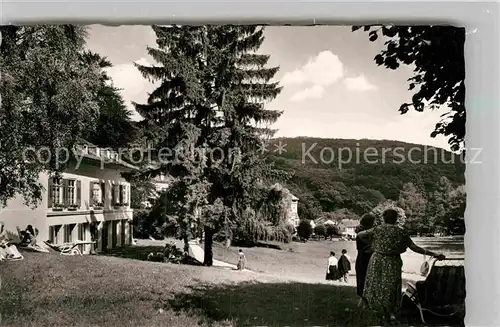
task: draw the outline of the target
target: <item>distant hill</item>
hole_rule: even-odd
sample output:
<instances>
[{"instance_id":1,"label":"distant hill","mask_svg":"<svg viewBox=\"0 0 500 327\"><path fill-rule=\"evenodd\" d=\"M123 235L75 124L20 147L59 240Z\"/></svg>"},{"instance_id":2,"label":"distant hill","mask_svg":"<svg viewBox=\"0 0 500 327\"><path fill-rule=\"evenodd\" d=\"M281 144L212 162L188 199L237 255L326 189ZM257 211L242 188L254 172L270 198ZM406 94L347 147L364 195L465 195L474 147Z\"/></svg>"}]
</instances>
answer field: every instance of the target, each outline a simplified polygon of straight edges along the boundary
<instances>
[{"instance_id":1,"label":"distant hill","mask_svg":"<svg viewBox=\"0 0 500 327\"><path fill-rule=\"evenodd\" d=\"M465 184L465 165L457 155L443 149L427 146L387 140L368 140L330 139L298 137L273 139L267 148L267 155L279 168L295 172L294 176L285 184L299 199L299 215L303 218L316 218L322 212L333 212L339 209L346 209L358 215L362 215L384 199L396 200L403 185L410 182L425 194L434 191L438 180L443 176L448 178L454 185Z\"/></svg>"}]
</instances>

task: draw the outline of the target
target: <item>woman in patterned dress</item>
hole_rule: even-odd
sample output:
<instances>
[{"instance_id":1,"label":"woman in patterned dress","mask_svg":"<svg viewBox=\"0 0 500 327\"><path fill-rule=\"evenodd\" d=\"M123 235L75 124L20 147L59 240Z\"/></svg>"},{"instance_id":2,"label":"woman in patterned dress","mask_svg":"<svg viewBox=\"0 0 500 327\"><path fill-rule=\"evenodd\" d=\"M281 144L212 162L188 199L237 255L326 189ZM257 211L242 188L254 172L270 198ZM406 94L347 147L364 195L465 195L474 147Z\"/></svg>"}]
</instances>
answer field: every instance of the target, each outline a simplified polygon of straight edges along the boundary
<instances>
[{"instance_id":1,"label":"woman in patterned dress","mask_svg":"<svg viewBox=\"0 0 500 327\"><path fill-rule=\"evenodd\" d=\"M398 217L398 212L393 209L386 209L383 214L384 223L371 229L359 233L358 237L365 242L372 244L373 254L370 259L368 266L363 295L372 309L379 311L388 323L398 324L395 315L400 303L402 284L402 265L401 254L405 252L408 248L417 253L434 257L440 260L444 259L443 255L428 251L416 245L411 239L407 231L396 225Z\"/></svg>"}]
</instances>

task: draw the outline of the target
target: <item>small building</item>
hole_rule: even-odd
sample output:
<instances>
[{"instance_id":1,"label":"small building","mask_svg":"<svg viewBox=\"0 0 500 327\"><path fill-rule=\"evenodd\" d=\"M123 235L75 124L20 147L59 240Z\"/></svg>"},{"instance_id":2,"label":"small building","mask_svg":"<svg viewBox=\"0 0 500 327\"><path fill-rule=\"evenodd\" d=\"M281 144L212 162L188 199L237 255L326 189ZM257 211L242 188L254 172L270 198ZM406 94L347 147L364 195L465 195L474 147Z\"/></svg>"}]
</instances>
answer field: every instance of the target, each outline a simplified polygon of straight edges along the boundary
<instances>
[{"instance_id":1,"label":"small building","mask_svg":"<svg viewBox=\"0 0 500 327\"><path fill-rule=\"evenodd\" d=\"M316 222L315 224L314 220L310 220L310 223L311 227L313 230L314 231L315 226L316 228Z\"/></svg>"},{"instance_id":2,"label":"small building","mask_svg":"<svg viewBox=\"0 0 500 327\"><path fill-rule=\"evenodd\" d=\"M357 235L355 231L357 226L359 225L359 221L358 220L350 219L343 219L340 224L341 228L341 235L349 239L353 239L356 238L356 234Z\"/></svg>"},{"instance_id":3,"label":"small building","mask_svg":"<svg viewBox=\"0 0 500 327\"><path fill-rule=\"evenodd\" d=\"M0 220L4 222L6 230L12 235L17 235L16 227L23 229L30 224L40 232L37 237L38 241L49 241L54 244L69 243L77 240L84 241L91 241L91 229L95 231L98 251L131 244L133 211L130 207L130 184L121 176L121 172L129 172L138 168L121 160L117 153L106 149L101 149L89 143L77 147L76 160L70 161L66 170L58 177L51 177L46 173L40 174L39 180L45 191L42 195L42 199L38 206L33 209L25 205L23 197L19 195L9 200L6 207L0 210ZM81 246L82 253L90 253L90 245Z\"/></svg>"}]
</instances>

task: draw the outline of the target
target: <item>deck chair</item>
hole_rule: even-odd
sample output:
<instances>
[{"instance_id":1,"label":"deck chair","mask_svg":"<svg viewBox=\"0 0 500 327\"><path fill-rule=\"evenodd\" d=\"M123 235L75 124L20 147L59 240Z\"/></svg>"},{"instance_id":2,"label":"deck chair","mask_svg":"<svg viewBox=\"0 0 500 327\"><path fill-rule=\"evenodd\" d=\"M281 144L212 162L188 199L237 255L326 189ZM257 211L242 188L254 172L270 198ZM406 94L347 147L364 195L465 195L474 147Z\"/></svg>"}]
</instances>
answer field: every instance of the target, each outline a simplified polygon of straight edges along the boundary
<instances>
[{"instance_id":1,"label":"deck chair","mask_svg":"<svg viewBox=\"0 0 500 327\"><path fill-rule=\"evenodd\" d=\"M424 311L440 317L451 317L456 315L465 313L465 281L464 258L449 258L441 261L435 259L431 262L431 266L425 280L414 283L408 282L407 288L403 293L402 302L407 299L416 306L419 311L421 320L425 325Z\"/></svg>"},{"instance_id":2,"label":"deck chair","mask_svg":"<svg viewBox=\"0 0 500 327\"><path fill-rule=\"evenodd\" d=\"M60 255L83 255L79 248L80 245L93 244L96 242L88 241L77 241L68 243L56 244L55 244L45 241L44 243L49 247L54 250L60 253Z\"/></svg>"}]
</instances>

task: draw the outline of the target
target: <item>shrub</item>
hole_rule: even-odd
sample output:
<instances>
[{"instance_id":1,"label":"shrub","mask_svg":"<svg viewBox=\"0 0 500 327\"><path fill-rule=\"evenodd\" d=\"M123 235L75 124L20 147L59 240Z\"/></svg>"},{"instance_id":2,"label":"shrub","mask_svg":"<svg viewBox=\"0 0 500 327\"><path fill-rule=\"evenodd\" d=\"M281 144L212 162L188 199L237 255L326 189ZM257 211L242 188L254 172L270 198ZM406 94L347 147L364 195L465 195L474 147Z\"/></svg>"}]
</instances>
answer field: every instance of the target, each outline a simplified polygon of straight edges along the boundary
<instances>
[{"instance_id":1,"label":"shrub","mask_svg":"<svg viewBox=\"0 0 500 327\"><path fill-rule=\"evenodd\" d=\"M148 238L152 233L154 229L152 225L150 214L150 210L141 209L139 210L135 210L133 216L134 238Z\"/></svg>"},{"instance_id":2,"label":"shrub","mask_svg":"<svg viewBox=\"0 0 500 327\"><path fill-rule=\"evenodd\" d=\"M299 238L304 240L308 240L312 234L313 233L313 229L309 221L307 220L301 220L299 223L297 230L297 233Z\"/></svg>"},{"instance_id":3,"label":"shrub","mask_svg":"<svg viewBox=\"0 0 500 327\"><path fill-rule=\"evenodd\" d=\"M338 230L337 226L331 224L327 224L329 225L326 225L326 236L331 238L332 237L336 235L338 235Z\"/></svg>"},{"instance_id":4,"label":"shrub","mask_svg":"<svg viewBox=\"0 0 500 327\"><path fill-rule=\"evenodd\" d=\"M174 245L175 244L168 244L168 242L165 246L163 256L164 254L164 260L165 262L176 263L178 264L183 262L185 258L185 253Z\"/></svg>"},{"instance_id":5,"label":"shrub","mask_svg":"<svg viewBox=\"0 0 500 327\"><path fill-rule=\"evenodd\" d=\"M292 236L296 234L296 228L291 224L286 224L286 226L285 226L288 231L291 236L292 234Z\"/></svg>"},{"instance_id":6,"label":"shrub","mask_svg":"<svg viewBox=\"0 0 500 327\"><path fill-rule=\"evenodd\" d=\"M327 231L326 226L323 224L317 224L314 229L314 233L319 237L325 237L326 239Z\"/></svg>"}]
</instances>

